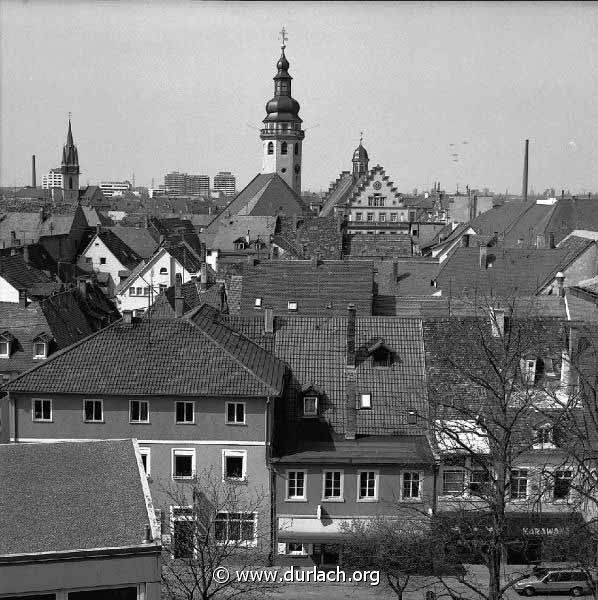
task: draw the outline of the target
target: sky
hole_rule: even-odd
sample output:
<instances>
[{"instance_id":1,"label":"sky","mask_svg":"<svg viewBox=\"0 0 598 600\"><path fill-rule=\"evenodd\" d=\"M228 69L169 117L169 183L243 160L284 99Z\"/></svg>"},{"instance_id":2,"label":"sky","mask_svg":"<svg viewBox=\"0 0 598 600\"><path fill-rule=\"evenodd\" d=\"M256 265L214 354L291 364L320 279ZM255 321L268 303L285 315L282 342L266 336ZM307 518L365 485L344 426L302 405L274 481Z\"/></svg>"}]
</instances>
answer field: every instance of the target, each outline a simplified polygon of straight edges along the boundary
<instances>
[{"instance_id":1,"label":"sky","mask_svg":"<svg viewBox=\"0 0 598 600\"><path fill-rule=\"evenodd\" d=\"M32 153L37 157L38 186L43 173L59 165L70 111L84 184L135 178L136 185L158 185L170 170L214 176L220 170L234 172L240 190L262 169L259 131L267 102L272 96L282 25L288 30L287 56L306 135L303 144L303 190L325 191L343 170L351 170L351 158L362 132L371 167L379 163L402 193L431 188L437 180L445 190L475 188L520 193L525 139L530 139L529 186L542 193L547 187L579 193L598 190L598 2L534 3L242 2L169 2L0 1L0 186L29 185Z\"/></svg>"}]
</instances>

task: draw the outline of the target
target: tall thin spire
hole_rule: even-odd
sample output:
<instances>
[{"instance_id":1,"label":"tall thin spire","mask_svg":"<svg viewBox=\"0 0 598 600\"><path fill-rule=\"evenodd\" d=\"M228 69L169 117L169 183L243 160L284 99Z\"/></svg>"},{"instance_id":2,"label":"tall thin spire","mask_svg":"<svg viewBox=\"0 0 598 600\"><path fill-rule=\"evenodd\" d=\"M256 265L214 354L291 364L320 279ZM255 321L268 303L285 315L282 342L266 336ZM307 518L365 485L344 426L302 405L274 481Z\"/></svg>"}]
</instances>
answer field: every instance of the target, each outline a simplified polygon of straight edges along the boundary
<instances>
[{"instance_id":1,"label":"tall thin spire","mask_svg":"<svg viewBox=\"0 0 598 600\"><path fill-rule=\"evenodd\" d=\"M74 146L71 124L71 114L69 111L69 121L67 139L67 146Z\"/></svg>"}]
</instances>

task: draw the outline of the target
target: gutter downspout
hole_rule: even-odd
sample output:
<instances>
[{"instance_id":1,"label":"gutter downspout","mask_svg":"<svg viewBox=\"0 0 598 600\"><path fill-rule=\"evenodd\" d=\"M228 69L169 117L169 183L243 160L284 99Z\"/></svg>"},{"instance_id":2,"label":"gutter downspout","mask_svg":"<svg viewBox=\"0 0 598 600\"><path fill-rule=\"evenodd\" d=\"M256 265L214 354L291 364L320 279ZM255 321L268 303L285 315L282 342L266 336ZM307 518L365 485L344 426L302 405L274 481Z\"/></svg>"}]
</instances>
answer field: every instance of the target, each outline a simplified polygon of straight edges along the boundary
<instances>
[{"instance_id":1,"label":"gutter downspout","mask_svg":"<svg viewBox=\"0 0 598 600\"><path fill-rule=\"evenodd\" d=\"M269 395L266 399L265 424L265 456L266 466L269 472L270 486L270 549L268 559L268 565L271 566L274 564L274 560L276 545L276 473L271 463L272 453L271 445L272 437L272 417L271 413L272 409L271 399Z\"/></svg>"}]
</instances>

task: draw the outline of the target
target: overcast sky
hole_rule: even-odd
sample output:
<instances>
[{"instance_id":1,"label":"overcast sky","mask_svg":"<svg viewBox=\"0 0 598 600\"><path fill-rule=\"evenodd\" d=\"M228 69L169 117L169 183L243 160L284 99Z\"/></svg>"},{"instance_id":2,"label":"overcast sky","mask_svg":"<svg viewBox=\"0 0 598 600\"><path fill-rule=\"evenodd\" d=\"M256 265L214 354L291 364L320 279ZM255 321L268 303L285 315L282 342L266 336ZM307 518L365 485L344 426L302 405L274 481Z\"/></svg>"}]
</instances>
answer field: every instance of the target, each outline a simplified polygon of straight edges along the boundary
<instances>
[{"instance_id":1,"label":"overcast sky","mask_svg":"<svg viewBox=\"0 0 598 600\"><path fill-rule=\"evenodd\" d=\"M372 166L381 164L402 193L429 188L439 179L444 189L473 187L520 192L525 137L530 139L530 185L540 192L549 187L580 192L598 189L598 3L368 3L104 2L1 2L1 15L1 185L29 185L31 154L37 154L38 176L59 164L70 110L82 173L82 183L135 178L137 185L159 184L171 169L214 176L220 169L234 172L239 190L261 169L261 145L258 130L265 115L264 103L273 96L273 78L280 51L279 31L284 23L288 31L287 53L293 78L293 96L300 102L306 135L303 147L303 188L319 191L351 166L351 157L362 130Z\"/></svg>"}]
</instances>

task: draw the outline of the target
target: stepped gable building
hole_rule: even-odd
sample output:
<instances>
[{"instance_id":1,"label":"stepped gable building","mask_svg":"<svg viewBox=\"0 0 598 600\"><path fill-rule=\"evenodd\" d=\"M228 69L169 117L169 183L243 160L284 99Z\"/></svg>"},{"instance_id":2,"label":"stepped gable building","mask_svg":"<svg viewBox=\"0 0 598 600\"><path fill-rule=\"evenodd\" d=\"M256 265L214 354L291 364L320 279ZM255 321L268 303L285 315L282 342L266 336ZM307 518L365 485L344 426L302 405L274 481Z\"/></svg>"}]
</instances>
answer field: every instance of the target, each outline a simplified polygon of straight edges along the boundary
<instances>
[{"instance_id":1,"label":"stepped gable building","mask_svg":"<svg viewBox=\"0 0 598 600\"><path fill-rule=\"evenodd\" d=\"M64 600L100 599L139 600L160 600L161 554L160 532L142 463L138 445L133 439L103 441L78 441L36 444L5 444L0 446L0 477L3 483L0 489L0 525L2 532L0 543L0 594L4 598L16 598Z\"/></svg>"}]
</instances>

